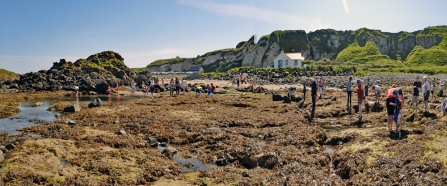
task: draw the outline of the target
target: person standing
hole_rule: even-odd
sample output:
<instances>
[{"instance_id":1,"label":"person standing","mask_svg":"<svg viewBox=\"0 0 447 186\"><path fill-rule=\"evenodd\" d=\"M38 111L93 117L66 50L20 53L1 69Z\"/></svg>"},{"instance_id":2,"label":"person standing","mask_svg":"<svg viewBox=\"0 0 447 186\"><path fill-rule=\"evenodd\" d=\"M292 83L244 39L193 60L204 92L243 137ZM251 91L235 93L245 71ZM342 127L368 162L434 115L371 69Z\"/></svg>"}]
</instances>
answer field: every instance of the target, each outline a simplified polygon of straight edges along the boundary
<instances>
[{"instance_id":1,"label":"person standing","mask_svg":"<svg viewBox=\"0 0 447 186\"><path fill-rule=\"evenodd\" d=\"M175 86L174 81L172 78L169 85L170 93L170 97L173 97L174 96L174 92Z\"/></svg>"},{"instance_id":2,"label":"person standing","mask_svg":"<svg viewBox=\"0 0 447 186\"><path fill-rule=\"evenodd\" d=\"M393 119L395 112L395 105L396 107L395 100L395 95L397 95L397 90L395 87L395 85L393 85L392 88L389 89L387 93L386 105L387 109L387 114L388 116L387 121L388 125L388 129L390 133L390 136L393 135L392 127L393 121L395 119ZM396 91L396 94L394 94L394 91Z\"/></svg>"},{"instance_id":3,"label":"person standing","mask_svg":"<svg viewBox=\"0 0 447 186\"><path fill-rule=\"evenodd\" d=\"M412 99L411 101L409 110L410 110L414 102L416 106L416 110L418 108L419 100L419 93L421 90L421 85L422 85L420 81L419 80L419 76L417 76L416 80L413 84L413 94Z\"/></svg>"},{"instance_id":4,"label":"person standing","mask_svg":"<svg viewBox=\"0 0 447 186\"><path fill-rule=\"evenodd\" d=\"M148 86L150 87L152 84L152 78L153 77L149 76L148 81Z\"/></svg>"},{"instance_id":5,"label":"person standing","mask_svg":"<svg viewBox=\"0 0 447 186\"><path fill-rule=\"evenodd\" d=\"M358 117L360 119L362 119L362 105L365 98L365 91L361 80L357 80L357 86L356 91L357 89L358 105L358 110L359 108L358 113L359 114Z\"/></svg>"},{"instance_id":6,"label":"person standing","mask_svg":"<svg viewBox=\"0 0 447 186\"><path fill-rule=\"evenodd\" d=\"M347 90L348 98L347 105L349 109L350 110L352 106L352 77L349 77L347 84Z\"/></svg>"},{"instance_id":7,"label":"person standing","mask_svg":"<svg viewBox=\"0 0 447 186\"><path fill-rule=\"evenodd\" d=\"M131 95L131 96L135 96L136 87L136 83L132 80L131 85L131 90L132 88Z\"/></svg>"},{"instance_id":8,"label":"person standing","mask_svg":"<svg viewBox=\"0 0 447 186\"><path fill-rule=\"evenodd\" d=\"M212 90L211 86L210 85L206 85L207 92L208 96L211 96Z\"/></svg>"},{"instance_id":9,"label":"person standing","mask_svg":"<svg viewBox=\"0 0 447 186\"><path fill-rule=\"evenodd\" d=\"M311 78L311 92L312 102L311 119L310 121L312 121L314 117L315 111L316 102L317 92L317 84L315 80Z\"/></svg>"},{"instance_id":10,"label":"person standing","mask_svg":"<svg viewBox=\"0 0 447 186\"><path fill-rule=\"evenodd\" d=\"M398 112L399 110L398 119L398 128L396 125L396 129L399 131L401 130L403 122L403 111L402 113L403 109L402 108L404 107L405 103L405 99L403 93L403 89L401 88L399 88L398 93L398 100L399 102L397 103L401 105L398 105L399 109Z\"/></svg>"},{"instance_id":11,"label":"person standing","mask_svg":"<svg viewBox=\"0 0 447 186\"><path fill-rule=\"evenodd\" d=\"M425 75L423 78L425 82L423 88L424 101L425 109L424 107L424 112L428 112L428 104L430 93L430 87L431 87L427 77Z\"/></svg>"},{"instance_id":12,"label":"person standing","mask_svg":"<svg viewBox=\"0 0 447 186\"><path fill-rule=\"evenodd\" d=\"M394 90L393 92L394 98L395 96L394 100L395 114L394 112L393 121L394 121L396 126L396 130L395 130L394 134L399 134L400 124L399 126L399 121L400 111L402 104L398 94L398 90Z\"/></svg>"},{"instance_id":13,"label":"person standing","mask_svg":"<svg viewBox=\"0 0 447 186\"><path fill-rule=\"evenodd\" d=\"M187 83L184 77L182 80L181 87L184 95L186 92Z\"/></svg>"},{"instance_id":14,"label":"person standing","mask_svg":"<svg viewBox=\"0 0 447 186\"><path fill-rule=\"evenodd\" d=\"M181 86L180 81L178 77L175 77L175 81L176 95L178 96L179 95Z\"/></svg>"},{"instance_id":15,"label":"person standing","mask_svg":"<svg viewBox=\"0 0 447 186\"><path fill-rule=\"evenodd\" d=\"M162 86L166 86L164 84L164 75L161 79L162 83Z\"/></svg>"},{"instance_id":16,"label":"person standing","mask_svg":"<svg viewBox=\"0 0 447 186\"><path fill-rule=\"evenodd\" d=\"M322 99L324 84L323 80L320 76L318 83L318 85L320 93L320 99Z\"/></svg>"},{"instance_id":17,"label":"person standing","mask_svg":"<svg viewBox=\"0 0 447 186\"><path fill-rule=\"evenodd\" d=\"M214 91L216 91L216 87L212 84L214 83L211 83L211 89L213 94L217 93Z\"/></svg>"},{"instance_id":18,"label":"person standing","mask_svg":"<svg viewBox=\"0 0 447 186\"><path fill-rule=\"evenodd\" d=\"M241 81L241 77L238 77L237 80L237 87L239 88Z\"/></svg>"},{"instance_id":19,"label":"person standing","mask_svg":"<svg viewBox=\"0 0 447 186\"><path fill-rule=\"evenodd\" d=\"M73 89L75 93L76 97L78 97L79 89L79 87L75 85L74 84Z\"/></svg>"}]
</instances>

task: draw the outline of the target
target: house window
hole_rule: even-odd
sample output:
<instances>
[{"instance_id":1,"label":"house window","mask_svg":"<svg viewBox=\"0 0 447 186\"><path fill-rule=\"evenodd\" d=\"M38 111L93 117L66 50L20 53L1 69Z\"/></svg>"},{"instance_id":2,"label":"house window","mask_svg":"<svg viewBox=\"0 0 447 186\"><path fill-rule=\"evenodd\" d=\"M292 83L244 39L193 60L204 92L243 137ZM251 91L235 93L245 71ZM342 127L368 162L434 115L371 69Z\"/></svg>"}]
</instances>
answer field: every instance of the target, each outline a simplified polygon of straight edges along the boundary
<instances>
[{"instance_id":1,"label":"house window","mask_svg":"<svg viewBox=\"0 0 447 186\"><path fill-rule=\"evenodd\" d=\"M283 61L282 60L278 60L278 68L281 68L282 66Z\"/></svg>"},{"instance_id":2,"label":"house window","mask_svg":"<svg viewBox=\"0 0 447 186\"><path fill-rule=\"evenodd\" d=\"M288 66L288 60L285 61L285 66Z\"/></svg>"},{"instance_id":3,"label":"house window","mask_svg":"<svg viewBox=\"0 0 447 186\"><path fill-rule=\"evenodd\" d=\"M294 62L294 66L298 66L298 60L295 60Z\"/></svg>"}]
</instances>

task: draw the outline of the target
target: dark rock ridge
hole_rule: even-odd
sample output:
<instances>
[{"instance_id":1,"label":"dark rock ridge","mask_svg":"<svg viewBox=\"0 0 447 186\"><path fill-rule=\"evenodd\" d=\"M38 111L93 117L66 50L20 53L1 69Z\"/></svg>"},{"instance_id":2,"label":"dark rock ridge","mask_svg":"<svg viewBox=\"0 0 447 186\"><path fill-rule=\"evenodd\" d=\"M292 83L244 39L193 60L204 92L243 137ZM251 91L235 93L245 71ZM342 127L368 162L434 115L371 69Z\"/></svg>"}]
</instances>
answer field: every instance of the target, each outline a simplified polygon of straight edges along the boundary
<instances>
[{"instance_id":1,"label":"dark rock ridge","mask_svg":"<svg viewBox=\"0 0 447 186\"><path fill-rule=\"evenodd\" d=\"M238 43L235 48L218 50L199 55L195 58L166 59L155 61L147 66L148 71L152 72L175 71L183 71L188 70L191 65L201 65L206 72L215 71L225 71L234 67L247 66L262 67L273 66L273 59L280 54L282 48L286 53L296 52L300 52L306 60L315 60L315 61L328 59L332 60L336 59L337 55L349 45L353 43L357 43L363 47L369 41L375 44L382 55L386 55L395 60L399 59L405 60L410 53L417 45L427 49L439 45L447 34L445 31L447 26L435 26L412 32L407 32L403 31L396 33L385 32L364 28L353 31L339 31L331 29L324 29L306 33L304 30L293 30L275 31L268 35L262 36L256 44L253 35L249 40Z\"/></svg>"},{"instance_id":2,"label":"dark rock ridge","mask_svg":"<svg viewBox=\"0 0 447 186\"><path fill-rule=\"evenodd\" d=\"M118 85L125 86L130 86L132 79L136 78L137 76L135 72L124 64L124 58L119 54L112 51L106 51L90 56L86 59L80 59L73 63L62 58L59 62L54 62L52 67L48 70L41 70L37 72L31 72L21 75L19 80L0 82L1 83L0 87L9 89L32 90L72 90L73 86L76 85L80 87L80 91L84 91L87 92L92 91L100 93L106 93L108 86L115 87Z\"/></svg>"}]
</instances>

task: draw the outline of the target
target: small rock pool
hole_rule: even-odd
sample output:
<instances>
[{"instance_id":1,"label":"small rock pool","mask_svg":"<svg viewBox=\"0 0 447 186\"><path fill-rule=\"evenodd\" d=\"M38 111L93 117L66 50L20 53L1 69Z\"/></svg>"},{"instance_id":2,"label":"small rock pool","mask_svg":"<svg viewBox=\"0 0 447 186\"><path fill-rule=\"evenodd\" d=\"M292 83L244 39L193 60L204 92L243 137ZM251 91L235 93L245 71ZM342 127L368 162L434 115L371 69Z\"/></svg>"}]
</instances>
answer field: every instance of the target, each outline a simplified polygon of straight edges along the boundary
<instances>
[{"instance_id":1,"label":"small rock pool","mask_svg":"<svg viewBox=\"0 0 447 186\"><path fill-rule=\"evenodd\" d=\"M138 98L127 96L114 96L101 95L97 96L80 96L77 98L73 96L69 97L56 97L52 98L38 99L30 101L20 103L18 108L22 111L15 115L6 118L0 119L0 133L7 133L10 135L16 135L21 133L16 130L26 127L38 125L35 123L47 122L51 122L56 120L56 113L51 111L47 111L51 104L55 102L62 102L60 101L69 102L79 102L88 103L96 99L96 98L100 98L104 105L105 104L115 102L125 101L134 99ZM41 106L33 107L32 105L40 101L42 104Z\"/></svg>"}]
</instances>

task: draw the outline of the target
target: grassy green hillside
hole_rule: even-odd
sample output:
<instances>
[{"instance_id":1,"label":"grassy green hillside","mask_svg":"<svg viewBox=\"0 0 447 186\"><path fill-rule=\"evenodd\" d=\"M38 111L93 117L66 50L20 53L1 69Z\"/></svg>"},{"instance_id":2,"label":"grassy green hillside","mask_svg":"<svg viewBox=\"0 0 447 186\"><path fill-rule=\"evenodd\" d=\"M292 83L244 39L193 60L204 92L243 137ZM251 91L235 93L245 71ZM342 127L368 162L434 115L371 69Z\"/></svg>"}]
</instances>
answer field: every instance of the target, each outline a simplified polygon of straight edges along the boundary
<instances>
[{"instance_id":1,"label":"grassy green hillside","mask_svg":"<svg viewBox=\"0 0 447 186\"><path fill-rule=\"evenodd\" d=\"M429 27L425 29L416 36L419 37L429 36L438 37L442 37L442 41L440 42L438 46L435 46L428 49L418 46L414 48L405 60L404 63L407 66L417 66L421 67L426 66L443 66L447 65L447 26L438 26L436 27Z\"/></svg>"},{"instance_id":2,"label":"grassy green hillside","mask_svg":"<svg viewBox=\"0 0 447 186\"><path fill-rule=\"evenodd\" d=\"M16 80L20 78L20 76L19 75L15 73L4 69L0 69L0 81L11 80Z\"/></svg>"},{"instance_id":3,"label":"grassy green hillside","mask_svg":"<svg viewBox=\"0 0 447 186\"><path fill-rule=\"evenodd\" d=\"M121 55L112 51L103 51L103 52L95 54L90 56L86 59L79 59L73 64L76 66L86 66L94 68L104 69L104 67L121 68L126 66L124 62L124 58L121 57ZM71 68L71 65L66 67Z\"/></svg>"},{"instance_id":4,"label":"grassy green hillside","mask_svg":"<svg viewBox=\"0 0 447 186\"><path fill-rule=\"evenodd\" d=\"M174 64L184 62L184 61L190 59L194 59L192 58L173 58L169 59L160 59L153 62L147 65L147 67L154 66L159 66L167 64Z\"/></svg>"},{"instance_id":5,"label":"grassy green hillside","mask_svg":"<svg viewBox=\"0 0 447 186\"><path fill-rule=\"evenodd\" d=\"M369 41L367 41L364 47L361 47L358 43L354 43L350 45L338 54L336 61L341 62L352 62L356 63L360 62L362 63L372 61L380 60L384 60L388 59L388 56L382 55L381 54L377 46L373 43Z\"/></svg>"},{"instance_id":6,"label":"grassy green hillside","mask_svg":"<svg viewBox=\"0 0 447 186\"><path fill-rule=\"evenodd\" d=\"M409 55L405 61L404 64L410 66L432 65L438 66L442 66L447 65L447 50L444 49L438 46L430 48L431 49L425 49L419 46L416 46Z\"/></svg>"}]
</instances>

